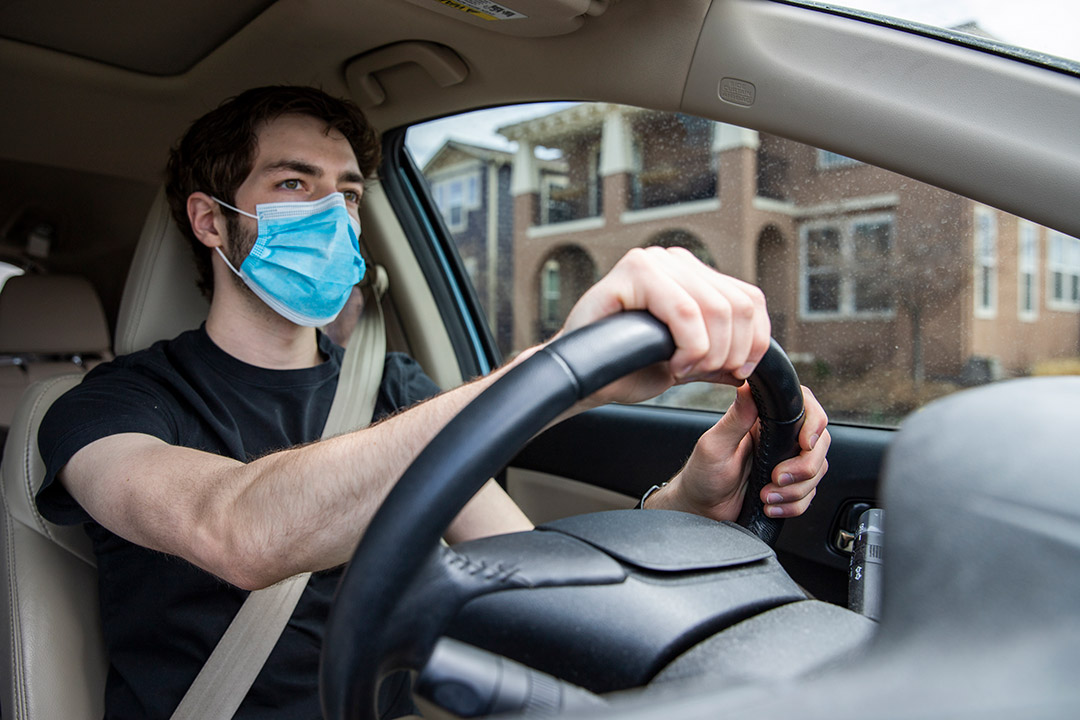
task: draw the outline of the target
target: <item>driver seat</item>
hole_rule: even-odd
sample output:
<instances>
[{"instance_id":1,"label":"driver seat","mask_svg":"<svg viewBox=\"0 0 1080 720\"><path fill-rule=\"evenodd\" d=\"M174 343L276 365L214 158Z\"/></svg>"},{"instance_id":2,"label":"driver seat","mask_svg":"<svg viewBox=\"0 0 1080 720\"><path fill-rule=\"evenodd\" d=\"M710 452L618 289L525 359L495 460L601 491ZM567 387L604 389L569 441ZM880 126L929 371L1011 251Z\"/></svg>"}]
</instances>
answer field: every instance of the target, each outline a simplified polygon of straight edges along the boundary
<instances>
[{"instance_id":1,"label":"driver seat","mask_svg":"<svg viewBox=\"0 0 1080 720\"><path fill-rule=\"evenodd\" d=\"M4 677L0 685L0 705L7 720L37 719L99 720L103 715L107 662L100 625L96 565L90 541L80 526L57 526L43 519L33 499L45 471L36 443L39 424L52 402L82 379L81 373L50 378L31 385L21 399L13 417L0 468L0 501L0 537L3 592L8 597L7 628L0 641ZM114 348L117 354L129 353L199 325L205 319L209 306L196 287L194 266L187 243L171 217L163 191L159 191L149 212L132 261L119 312Z\"/></svg>"}]
</instances>

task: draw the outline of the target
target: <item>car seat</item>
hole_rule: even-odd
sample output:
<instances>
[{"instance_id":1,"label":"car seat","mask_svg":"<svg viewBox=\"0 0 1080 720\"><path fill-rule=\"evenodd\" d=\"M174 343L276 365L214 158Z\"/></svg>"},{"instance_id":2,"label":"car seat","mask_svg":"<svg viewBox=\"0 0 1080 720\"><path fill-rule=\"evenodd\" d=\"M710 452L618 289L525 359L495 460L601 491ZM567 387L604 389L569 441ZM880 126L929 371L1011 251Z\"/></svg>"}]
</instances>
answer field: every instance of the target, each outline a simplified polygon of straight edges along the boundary
<instances>
[{"instance_id":1,"label":"car seat","mask_svg":"<svg viewBox=\"0 0 1080 720\"><path fill-rule=\"evenodd\" d=\"M0 427L5 435L23 392L32 382L52 376L74 372L83 372L99 362L111 358L110 341L105 314L97 294L90 282L83 277L64 275L22 275L9 279L0 295Z\"/></svg>"},{"instance_id":2,"label":"car seat","mask_svg":"<svg viewBox=\"0 0 1080 720\"><path fill-rule=\"evenodd\" d=\"M45 471L37 447L37 428L51 402L80 381L82 374L66 374L33 383L23 395L13 417L2 464L0 534L3 591L8 598L7 627L0 642L4 677L0 684L0 703L5 720L30 718L79 720L102 717L107 664L100 627L96 569L90 542L81 527L58 527L41 518L33 499ZM118 354L131 352L196 326L206 318L208 304L195 286L195 270L186 241L172 220L162 191L152 205L137 246L122 297L114 347Z\"/></svg>"}]
</instances>

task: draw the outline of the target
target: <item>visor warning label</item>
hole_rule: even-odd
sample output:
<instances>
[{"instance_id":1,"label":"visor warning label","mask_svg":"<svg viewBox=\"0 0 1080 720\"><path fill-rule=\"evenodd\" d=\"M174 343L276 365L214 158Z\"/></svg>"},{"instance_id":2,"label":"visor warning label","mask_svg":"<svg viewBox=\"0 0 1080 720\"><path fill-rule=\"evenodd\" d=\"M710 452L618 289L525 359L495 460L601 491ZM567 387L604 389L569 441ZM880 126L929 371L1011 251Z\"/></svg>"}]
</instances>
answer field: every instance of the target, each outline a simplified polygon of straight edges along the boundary
<instances>
[{"instance_id":1,"label":"visor warning label","mask_svg":"<svg viewBox=\"0 0 1080 720\"><path fill-rule=\"evenodd\" d=\"M527 16L490 0L435 0L442 4L477 18L489 21L521 19Z\"/></svg>"}]
</instances>

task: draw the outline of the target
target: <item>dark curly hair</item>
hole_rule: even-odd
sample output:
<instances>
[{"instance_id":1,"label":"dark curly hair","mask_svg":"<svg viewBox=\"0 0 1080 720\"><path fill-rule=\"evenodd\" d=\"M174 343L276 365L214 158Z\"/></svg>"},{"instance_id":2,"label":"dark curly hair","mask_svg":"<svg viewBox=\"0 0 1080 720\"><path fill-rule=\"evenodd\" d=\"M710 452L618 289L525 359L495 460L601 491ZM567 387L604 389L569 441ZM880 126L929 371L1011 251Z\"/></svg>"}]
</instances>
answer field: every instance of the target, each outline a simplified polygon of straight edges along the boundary
<instances>
[{"instance_id":1,"label":"dark curly hair","mask_svg":"<svg viewBox=\"0 0 1080 720\"><path fill-rule=\"evenodd\" d=\"M200 191L213 194L231 204L235 204L235 193L253 169L257 148L257 133L263 124L284 115L304 115L325 121L328 134L332 129L340 132L350 144L365 178L371 177L380 161L380 147L377 134L367 121L359 107L349 100L335 98L316 88L289 86L272 86L252 89L228 99L215 109L194 122L170 153L166 171L166 194L174 220L191 243L199 277L198 286L209 299L213 292L213 279L209 249L195 238L187 214L187 201L192 193Z\"/></svg>"}]
</instances>

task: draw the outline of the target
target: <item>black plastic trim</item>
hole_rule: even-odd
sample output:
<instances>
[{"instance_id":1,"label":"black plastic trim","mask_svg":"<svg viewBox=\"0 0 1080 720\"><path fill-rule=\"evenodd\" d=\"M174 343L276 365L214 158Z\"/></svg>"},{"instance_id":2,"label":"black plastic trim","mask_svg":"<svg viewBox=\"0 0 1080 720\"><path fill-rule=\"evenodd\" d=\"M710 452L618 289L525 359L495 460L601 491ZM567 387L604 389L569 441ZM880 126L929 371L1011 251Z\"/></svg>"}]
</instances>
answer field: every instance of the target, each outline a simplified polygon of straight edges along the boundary
<instances>
[{"instance_id":1,"label":"black plastic trim","mask_svg":"<svg viewBox=\"0 0 1080 720\"><path fill-rule=\"evenodd\" d=\"M405 128L384 133L381 184L424 273L450 338L458 365L465 377L485 374L501 363L501 357L480 304L449 233L427 190L427 185L405 146Z\"/></svg>"}]
</instances>

